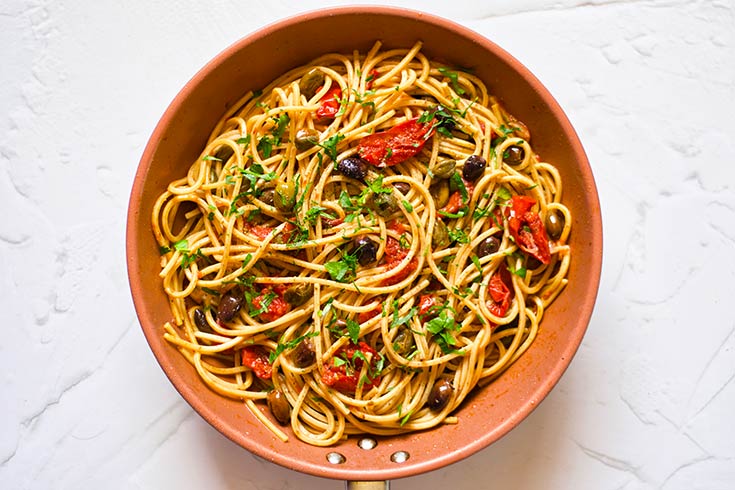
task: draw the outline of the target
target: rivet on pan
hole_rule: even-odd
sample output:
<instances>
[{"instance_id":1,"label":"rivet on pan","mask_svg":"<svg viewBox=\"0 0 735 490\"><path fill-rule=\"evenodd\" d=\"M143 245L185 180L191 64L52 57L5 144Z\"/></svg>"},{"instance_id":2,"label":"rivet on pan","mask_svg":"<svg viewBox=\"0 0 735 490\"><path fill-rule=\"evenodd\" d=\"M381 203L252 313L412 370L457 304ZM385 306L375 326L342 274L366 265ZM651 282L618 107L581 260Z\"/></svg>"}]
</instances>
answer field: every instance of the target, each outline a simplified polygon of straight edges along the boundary
<instances>
[{"instance_id":1,"label":"rivet on pan","mask_svg":"<svg viewBox=\"0 0 735 490\"><path fill-rule=\"evenodd\" d=\"M331 452L327 454L327 460L329 463L337 465L338 464L342 464L346 462L346 460L345 456L340 453L336 452Z\"/></svg>"},{"instance_id":2,"label":"rivet on pan","mask_svg":"<svg viewBox=\"0 0 735 490\"><path fill-rule=\"evenodd\" d=\"M367 437L366 437L364 438L363 438L358 441L358 445L361 449L368 450L374 449L378 444L378 443L375 439Z\"/></svg>"},{"instance_id":3,"label":"rivet on pan","mask_svg":"<svg viewBox=\"0 0 735 490\"><path fill-rule=\"evenodd\" d=\"M409 459L410 455L408 452L404 451L398 451L394 453L393 453L390 458L392 462L397 463L403 463L407 461Z\"/></svg>"}]
</instances>

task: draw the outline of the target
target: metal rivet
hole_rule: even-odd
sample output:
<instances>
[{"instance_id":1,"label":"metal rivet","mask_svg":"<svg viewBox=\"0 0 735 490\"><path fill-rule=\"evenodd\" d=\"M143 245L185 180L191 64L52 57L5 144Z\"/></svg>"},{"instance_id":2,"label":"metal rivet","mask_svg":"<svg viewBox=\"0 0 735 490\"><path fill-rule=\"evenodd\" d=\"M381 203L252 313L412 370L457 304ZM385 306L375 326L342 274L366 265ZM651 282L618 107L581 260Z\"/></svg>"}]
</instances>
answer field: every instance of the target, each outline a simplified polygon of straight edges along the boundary
<instances>
[{"instance_id":1,"label":"metal rivet","mask_svg":"<svg viewBox=\"0 0 735 490\"><path fill-rule=\"evenodd\" d=\"M346 460L345 456L340 453L336 452L331 452L327 454L327 460L329 463L337 465L338 464L342 464L346 462Z\"/></svg>"},{"instance_id":2,"label":"metal rivet","mask_svg":"<svg viewBox=\"0 0 735 490\"><path fill-rule=\"evenodd\" d=\"M367 450L371 450L375 448L378 444L378 443L375 439L366 437L367 438L363 438L358 441L358 446L362 449Z\"/></svg>"},{"instance_id":3,"label":"metal rivet","mask_svg":"<svg viewBox=\"0 0 735 490\"><path fill-rule=\"evenodd\" d=\"M404 451L398 451L394 453L393 453L390 458L392 462L397 463L403 463L407 461L409 459L410 455L408 452Z\"/></svg>"}]
</instances>

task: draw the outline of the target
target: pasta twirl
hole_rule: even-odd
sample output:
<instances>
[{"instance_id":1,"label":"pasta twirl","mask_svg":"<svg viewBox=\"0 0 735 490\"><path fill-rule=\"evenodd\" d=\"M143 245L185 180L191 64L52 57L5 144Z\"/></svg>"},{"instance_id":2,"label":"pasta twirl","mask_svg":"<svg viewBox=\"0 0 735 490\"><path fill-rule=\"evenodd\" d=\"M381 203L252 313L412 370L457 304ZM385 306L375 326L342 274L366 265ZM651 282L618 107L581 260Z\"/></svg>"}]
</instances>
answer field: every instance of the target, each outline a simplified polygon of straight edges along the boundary
<instances>
[{"instance_id":1,"label":"pasta twirl","mask_svg":"<svg viewBox=\"0 0 735 490\"><path fill-rule=\"evenodd\" d=\"M162 253L160 278L171 303L172 321L164 325L164 337L179 349L209 387L224 396L242 400L279 438L288 439L279 424L289 425L296 437L314 445L330 445L353 433L388 435L460 422L451 414L477 385L492 381L529 348L535 337L545 310L567 283L571 214L561 202L562 182L556 169L533 152L529 129L506 111L478 78L425 57L419 42L410 49L385 49L377 42L367 54L328 54L283 75L261 91L248 93L219 121L202 152L182 179L171 182L156 202L151 222Z\"/></svg>"}]
</instances>

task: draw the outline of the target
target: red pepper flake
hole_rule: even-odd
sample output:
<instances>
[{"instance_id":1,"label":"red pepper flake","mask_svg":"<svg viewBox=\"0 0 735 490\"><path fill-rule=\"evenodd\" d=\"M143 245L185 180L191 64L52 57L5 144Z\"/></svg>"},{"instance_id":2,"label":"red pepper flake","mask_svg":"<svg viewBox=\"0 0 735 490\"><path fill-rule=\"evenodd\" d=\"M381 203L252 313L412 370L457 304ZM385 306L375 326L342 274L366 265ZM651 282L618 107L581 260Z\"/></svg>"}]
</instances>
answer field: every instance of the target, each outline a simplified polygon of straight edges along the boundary
<instances>
[{"instance_id":1,"label":"red pepper flake","mask_svg":"<svg viewBox=\"0 0 735 490\"><path fill-rule=\"evenodd\" d=\"M397 125L390 129L363 137L358 145L358 154L370 163L378 167L394 166L419 153L428 139L433 135L435 128L431 121L424 123L419 123L417 117Z\"/></svg>"},{"instance_id":2,"label":"red pepper flake","mask_svg":"<svg viewBox=\"0 0 735 490\"><path fill-rule=\"evenodd\" d=\"M241 359L242 365L251 368L256 376L261 379L268 380L272 378L272 366L268 360L268 353L262 346L256 345L243 347L241 350Z\"/></svg>"}]
</instances>

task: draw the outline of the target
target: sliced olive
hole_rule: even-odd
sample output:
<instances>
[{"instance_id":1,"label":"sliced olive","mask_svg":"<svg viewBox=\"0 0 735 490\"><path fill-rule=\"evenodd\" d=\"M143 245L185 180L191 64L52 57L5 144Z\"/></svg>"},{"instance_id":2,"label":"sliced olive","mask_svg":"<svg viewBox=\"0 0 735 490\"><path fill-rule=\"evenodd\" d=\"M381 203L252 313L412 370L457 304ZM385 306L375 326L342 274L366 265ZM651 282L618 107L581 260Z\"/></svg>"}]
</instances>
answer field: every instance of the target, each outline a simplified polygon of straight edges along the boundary
<instances>
[{"instance_id":1,"label":"sliced olive","mask_svg":"<svg viewBox=\"0 0 735 490\"><path fill-rule=\"evenodd\" d=\"M394 187L400 192L404 195L408 194L411 188L410 184L409 184L405 182L398 182L393 184Z\"/></svg>"},{"instance_id":2,"label":"sliced olive","mask_svg":"<svg viewBox=\"0 0 735 490\"><path fill-rule=\"evenodd\" d=\"M373 263L376 259L378 247L377 243L372 239L364 235L354 238L354 253L360 265L365 266Z\"/></svg>"},{"instance_id":3,"label":"sliced olive","mask_svg":"<svg viewBox=\"0 0 735 490\"><path fill-rule=\"evenodd\" d=\"M408 328L400 326L398 332L393 340L392 346L395 351L400 355L404 355L410 352L414 345L414 339L412 334Z\"/></svg>"},{"instance_id":4,"label":"sliced olive","mask_svg":"<svg viewBox=\"0 0 735 490\"><path fill-rule=\"evenodd\" d=\"M312 98L320 87L324 85L325 77L324 73L315 67L304 75L299 82L299 87L300 93L304 95L308 99Z\"/></svg>"},{"instance_id":5,"label":"sliced olive","mask_svg":"<svg viewBox=\"0 0 735 490\"><path fill-rule=\"evenodd\" d=\"M293 353L293 362L300 368L306 368L314 363L316 356L313 340L308 338L298 344Z\"/></svg>"},{"instance_id":6,"label":"sliced olive","mask_svg":"<svg viewBox=\"0 0 735 490\"><path fill-rule=\"evenodd\" d=\"M477 249L477 253L478 257L483 257L495 253L499 250L500 246L500 240L494 236L490 236L485 239L478 245Z\"/></svg>"},{"instance_id":7,"label":"sliced olive","mask_svg":"<svg viewBox=\"0 0 735 490\"><path fill-rule=\"evenodd\" d=\"M233 149L228 145L221 145L217 150L214 155L214 157L219 159L223 162L227 162L234 153Z\"/></svg>"},{"instance_id":8,"label":"sliced olive","mask_svg":"<svg viewBox=\"0 0 735 490\"><path fill-rule=\"evenodd\" d=\"M503 161L510 165L518 165L522 163L524 159L525 155L524 149L519 146L513 145L506 149L503 155Z\"/></svg>"},{"instance_id":9,"label":"sliced olive","mask_svg":"<svg viewBox=\"0 0 735 490\"><path fill-rule=\"evenodd\" d=\"M295 136L295 140L294 142L297 149L301 151L305 151L314 146L319 142L319 137L320 133L316 130L311 128L303 128L298 130Z\"/></svg>"},{"instance_id":10,"label":"sliced olive","mask_svg":"<svg viewBox=\"0 0 735 490\"><path fill-rule=\"evenodd\" d=\"M233 289L233 291L226 293L220 300L217 311L217 317L219 321L228 322L234 318L241 308L244 301L243 296L239 291Z\"/></svg>"},{"instance_id":11,"label":"sliced olive","mask_svg":"<svg viewBox=\"0 0 735 490\"><path fill-rule=\"evenodd\" d=\"M290 286L284 293L284 300L292 306L300 306L307 302L313 295L314 286L310 283L298 283Z\"/></svg>"},{"instance_id":12,"label":"sliced olive","mask_svg":"<svg viewBox=\"0 0 735 490\"><path fill-rule=\"evenodd\" d=\"M564 216L555 210L551 210L547 215L546 220L546 229L548 234L551 238L556 240L561 236L564 226Z\"/></svg>"},{"instance_id":13,"label":"sliced olive","mask_svg":"<svg viewBox=\"0 0 735 490\"><path fill-rule=\"evenodd\" d=\"M452 159L446 159L436 163L435 167L431 171L436 178L443 179L447 179L451 177L454 173L456 166L456 161Z\"/></svg>"},{"instance_id":14,"label":"sliced olive","mask_svg":"<svg viewBox=\"0 0 735 490\"><path fill-rule=\"evenodd\" d=\"M362 181L367 177L369 163L361 157L352 156L343 159L338 163L337 168L340 173L347 177Z\"/></svg>"},{"instance_id":15,"label":"sliced olive","mask_svg":"<svg viewBox=\"0 0 735 490\"><path fill-rule=\"evenodd\" d=\"M429 190L431 195L434 199L436 208L442 208L448 203L450 194L449 182L446 180L441 180L430 186Z\"/></svg>"},{"instance_id":16,"label":"sliced olive","mask_svg":"<svg viewBox=\"0 0 735 490\"><path fill-rule=\"evenodd\" d=\"M463 176L465 180L472 182L476 180L483 174L487 164L486 159L478 155L472 155L465 160L463 171Z\"/></svg>"},{"instance_id":17,"label":"sliced olive","mask_svg":"<svg viewBox=\"0 0 735 490\"><path fill-rule=\"evenodd\" d=\"M442 220L436 220L433 230L432 237L432 247L435 249L439 249L447 247L450 243L447 226Z\"/></svg>"},{"instance_id":18,"label":"sliced olive","mask_svg":"<svg viewBox=\"0 0 735 490\"><path fill-rule=\"evenodd\" d=\"M286 425L290 420L290 414L291 408L285 396L281 390L273 390L267 394L267 404L275 419L282 425Z\"/></svg>"},{"instance_id":19,"label":"sliced olive","mask_svg":"<svg viewBox=\"0 0 735 490\"><path fill-rule=\"evenodd\" d=\"M454 391L454 388L451 382L445 379L436 381L430 393L427 403L428 407L433 410L440 410L445 407L451 398Z\"/></svg>"},{"instance_id":20,"label":"sliced olive","mask_svg":"<svg viewBox=\"0 0 735 490\"><path fill-rule=\"evenodd\" d=\"M274 196L274 204L276 208L283 212L291 212L296 202L296 189L293 181L284 182L282 181L276 185Z\"/></svg>"},{"instance_id":21,"label":"sliced olive","mask_svg":"<svg viewBox=\"0 0 735 490\"><path fill-rule=\"evenodd\" d=\"M275 201L274 197L275 193L274 189L265 189L267 190L263 191L259 198L262 202L271 206L273 206Z\"/></svg>"},{"instance_id":22,"label":"sliced olive","mask_svg":"<svg viewBox=\"0 0 735 490\"><path fill-rule=\"evenodd\" d=\"M398 208L398 203L396 198L392 194L382 193L373 194L371 200L370 199L372 209L379 215L383 217L387 217L394 213Z\"/></svg>"},{"instance_id":23,"label":"sliced olive","mask_svg":"<svg viewBox=\"0 0 735 490\"><path fill-rule=\"evenodd\" d=\"M193 315L195 324L200 331L210 332L211 328L208 323L205 314L200 308L196 308Z\"/></svg>"}]
</instances>

